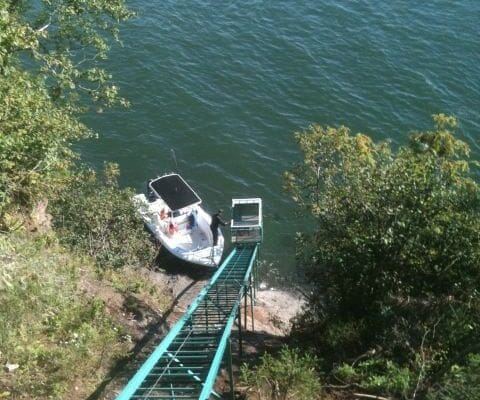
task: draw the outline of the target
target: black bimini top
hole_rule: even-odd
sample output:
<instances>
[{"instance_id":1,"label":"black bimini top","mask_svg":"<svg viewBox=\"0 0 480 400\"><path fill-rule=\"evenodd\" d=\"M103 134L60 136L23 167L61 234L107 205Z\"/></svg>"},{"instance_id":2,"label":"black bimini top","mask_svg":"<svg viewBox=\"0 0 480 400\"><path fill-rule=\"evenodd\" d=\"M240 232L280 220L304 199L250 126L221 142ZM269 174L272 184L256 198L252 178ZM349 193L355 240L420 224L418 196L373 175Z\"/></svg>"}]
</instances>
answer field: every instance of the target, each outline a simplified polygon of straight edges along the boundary
<instances>
[{"instance_id":1,"label":"black bimini top","mask_svg":"<svg viewBox=\"0 0 480 400\"><path fill-rule=\"evenodd\" d=\"M202 201L189 185L177 174L172 174L170 175L165 175L150 182L149 186L155 193L157 195L164 200L167 205L172 211L179 210L185 207L200 203Z\"/></svg>"}]
</instances>

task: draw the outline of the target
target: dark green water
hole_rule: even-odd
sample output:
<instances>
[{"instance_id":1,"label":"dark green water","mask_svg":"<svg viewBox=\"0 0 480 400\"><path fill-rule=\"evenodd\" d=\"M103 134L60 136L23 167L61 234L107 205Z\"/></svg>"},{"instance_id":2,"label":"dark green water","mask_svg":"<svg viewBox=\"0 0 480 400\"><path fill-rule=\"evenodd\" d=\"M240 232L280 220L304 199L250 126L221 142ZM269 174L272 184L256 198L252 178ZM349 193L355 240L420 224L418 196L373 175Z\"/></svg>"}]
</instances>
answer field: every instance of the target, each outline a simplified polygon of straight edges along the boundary
<instances>
[{"instance_id":1,"label":"dark green water","mask_svg":"<svg viewBox=\"0 0 480 400\"><path fill-rule=\"evenodd\" d=\"M117 161L121 166L123 183L142 190L147 178L175 169L170 150L175 149L179 171L198 191L208 209L228 208L233 196L259 196L265 200L265 241L261 255L284 270L293 270L293 235L300 227L295 222L293 205L281 189L281 175L299 156L292 134L314 122L332 125L344 124L352 128L399 144L404 143L410 130L430 127L431 113L444 112L457 116L461 124L461 135L479 156L480 103L480 0L386 1L382 0L344 1L325 0L161 1L148 2L136 0L130 4L140 14L122 30L123 47L115 46L107 66L122 88L122 92L131 102L131 108L86 116L86 122L100 133L100 139L82 145L81 151L89 162L98 166L105 160Z\"/></svg>"}]
</instances>

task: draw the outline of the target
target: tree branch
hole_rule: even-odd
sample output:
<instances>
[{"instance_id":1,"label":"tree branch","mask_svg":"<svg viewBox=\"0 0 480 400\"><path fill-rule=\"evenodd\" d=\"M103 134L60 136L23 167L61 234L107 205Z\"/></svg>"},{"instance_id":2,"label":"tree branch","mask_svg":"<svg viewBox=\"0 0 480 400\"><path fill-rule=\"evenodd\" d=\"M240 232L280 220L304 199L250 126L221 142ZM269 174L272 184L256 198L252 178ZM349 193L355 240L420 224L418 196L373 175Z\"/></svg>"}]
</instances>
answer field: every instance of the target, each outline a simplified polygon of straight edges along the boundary
<instances>
[{"instance_id":1,"label":"tree branch","mask_svg":"<svg viewBox=\"0 0 480 400\"><path fill-rule=\"evenodd\" d=\"M366 394L358 393L353 393L353 395L358 397L365 398L373 399L378 400L393 400L390 398L388 398L380 396Z\"/></svg>"}]
</instances>

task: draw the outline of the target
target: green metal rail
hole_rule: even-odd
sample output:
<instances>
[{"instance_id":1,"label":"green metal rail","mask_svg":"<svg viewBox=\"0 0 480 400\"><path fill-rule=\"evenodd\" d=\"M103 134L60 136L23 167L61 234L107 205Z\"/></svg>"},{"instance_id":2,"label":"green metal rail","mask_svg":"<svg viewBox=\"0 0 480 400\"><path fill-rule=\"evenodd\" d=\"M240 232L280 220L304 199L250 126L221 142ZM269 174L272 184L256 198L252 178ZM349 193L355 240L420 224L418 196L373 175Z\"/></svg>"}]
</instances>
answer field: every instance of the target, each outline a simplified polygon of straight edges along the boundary
<instances>
[{"instance_id":1,"label":"green metal rail","mask_svg":"<svg viewBox=\"0 0 480 400\"><path fill-rule=\"evenodd\" d=\"M229 376L231 397L233 400L233 380L231 364L230 332L237 318L241 353L242 327L241 321L242 298L244 302L244 327L246 328L248 305L247 301L250 297L250 306L253 315L253 301L256 292L255 279L258 244L235 247L208 283L193 302L185 313L132 378L116 400L143 399L193 399L198 400L223 399L213 389L220 366L225 355Z\"/></svg>"}]
</instances>

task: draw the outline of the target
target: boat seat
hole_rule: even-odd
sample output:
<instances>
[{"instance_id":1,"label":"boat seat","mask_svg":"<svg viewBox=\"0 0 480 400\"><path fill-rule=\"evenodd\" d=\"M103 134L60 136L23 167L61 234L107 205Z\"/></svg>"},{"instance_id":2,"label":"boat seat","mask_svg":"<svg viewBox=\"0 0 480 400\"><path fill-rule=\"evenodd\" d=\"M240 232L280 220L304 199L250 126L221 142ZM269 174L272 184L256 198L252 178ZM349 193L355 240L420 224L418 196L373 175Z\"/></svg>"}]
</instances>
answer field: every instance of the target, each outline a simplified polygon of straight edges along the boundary
<instances>
[{"instance_id":1,"label":"boat seat","mask_svg":"<svg viewBox=\"0 0 480 400\"><path fill-rule=\"evenodd\" d=\"M190 231L189 226L189 218L188 214L184 214L180 216L175 218L174 219L174 223L176 224L178 233L179 232L184 231Z\"/></svg>"}]
</instances>

